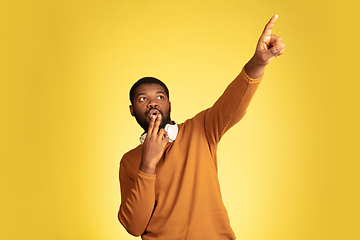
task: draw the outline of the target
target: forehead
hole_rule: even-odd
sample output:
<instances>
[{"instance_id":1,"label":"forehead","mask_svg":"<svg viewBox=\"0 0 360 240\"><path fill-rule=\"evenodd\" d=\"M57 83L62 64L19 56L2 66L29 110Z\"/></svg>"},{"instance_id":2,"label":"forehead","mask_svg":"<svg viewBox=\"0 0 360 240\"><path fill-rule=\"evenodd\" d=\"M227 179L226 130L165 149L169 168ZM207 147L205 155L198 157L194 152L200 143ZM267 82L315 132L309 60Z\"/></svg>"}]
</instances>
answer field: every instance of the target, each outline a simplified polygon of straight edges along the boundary
<instances>
[{"instance_id":1,"label":"forehead","mask_svg":"<svg viewBox=\"0 0 360 240\"><path fill-rule=\"evenodd\" d=\"M165 90L162 86L158 84L153 83L151 84L143 84L136 88L135 92L135 96L138 96L140 94L148 94L152 93L161 92L165 93Z\"/></svg>"}]
</instances>

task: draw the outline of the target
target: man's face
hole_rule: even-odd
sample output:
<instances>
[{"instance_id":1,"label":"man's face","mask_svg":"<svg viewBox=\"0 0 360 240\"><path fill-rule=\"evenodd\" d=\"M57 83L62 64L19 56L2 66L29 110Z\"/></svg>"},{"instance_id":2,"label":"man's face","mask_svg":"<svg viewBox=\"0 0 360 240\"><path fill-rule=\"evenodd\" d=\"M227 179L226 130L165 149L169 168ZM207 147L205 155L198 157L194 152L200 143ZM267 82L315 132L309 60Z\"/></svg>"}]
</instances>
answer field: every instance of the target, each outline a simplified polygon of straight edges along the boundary
<instances>
[{"instance_id":1,"label":"man's face","mask_svg":"<svg viewBox=\"0 0 360 240\"><path fill-rule=\"evenodd\" d=\"M139 125L147 132L148 128L151 118L151 116L161 114L162 118L160 128L164 128L166 124L170 123L171 121L170 117L171 105L163 87L157 84L143 84L136 88L133 103L130 108L131 115L135 117Z\"/></svg>"}]
</instances>

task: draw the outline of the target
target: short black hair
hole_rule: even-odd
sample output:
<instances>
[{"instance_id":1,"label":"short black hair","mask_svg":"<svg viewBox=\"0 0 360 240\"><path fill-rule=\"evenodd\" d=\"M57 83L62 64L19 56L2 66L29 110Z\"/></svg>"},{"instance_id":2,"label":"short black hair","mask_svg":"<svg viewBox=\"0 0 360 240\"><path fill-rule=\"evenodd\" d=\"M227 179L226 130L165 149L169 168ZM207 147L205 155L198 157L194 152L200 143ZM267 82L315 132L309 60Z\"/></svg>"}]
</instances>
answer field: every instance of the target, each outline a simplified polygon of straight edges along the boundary
<instances>
[{"instance_id":1,"label":"short black hair","mask_svg":"<svg viewBox=\"0 0 360 240\"><path fill-rule=\"evenodd\" d=\"M131 87L129 95L131 103L132 104L133 104L134 94L135 96L135 91L140 85L145 84L157 84L163 87L168 98L169 100L169 91L166 85L160 80L156 78L152 77L144 77L140 79Z\"/></svg>"}]
</instances>

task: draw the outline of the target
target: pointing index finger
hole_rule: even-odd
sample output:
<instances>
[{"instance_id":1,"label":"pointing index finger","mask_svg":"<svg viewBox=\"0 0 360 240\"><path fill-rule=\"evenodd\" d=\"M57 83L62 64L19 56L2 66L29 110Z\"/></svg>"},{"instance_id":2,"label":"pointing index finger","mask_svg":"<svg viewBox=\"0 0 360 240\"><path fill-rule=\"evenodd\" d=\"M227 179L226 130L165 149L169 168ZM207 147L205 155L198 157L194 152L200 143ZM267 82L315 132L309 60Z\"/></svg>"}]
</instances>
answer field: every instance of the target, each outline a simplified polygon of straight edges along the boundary
<instances>
[{"instance_id":1,"label":"pointing index finger","mask_svg":"<svg viewBox=\"0 0 360 240\"><path fill-rule=\"evenodd\" d=\"M266 25L264 30L262 34L262 36L270 36L272 32L272 29L275 23L278 18L278 16L279 15L275 14Z\"/></svg>"}]
</instances>

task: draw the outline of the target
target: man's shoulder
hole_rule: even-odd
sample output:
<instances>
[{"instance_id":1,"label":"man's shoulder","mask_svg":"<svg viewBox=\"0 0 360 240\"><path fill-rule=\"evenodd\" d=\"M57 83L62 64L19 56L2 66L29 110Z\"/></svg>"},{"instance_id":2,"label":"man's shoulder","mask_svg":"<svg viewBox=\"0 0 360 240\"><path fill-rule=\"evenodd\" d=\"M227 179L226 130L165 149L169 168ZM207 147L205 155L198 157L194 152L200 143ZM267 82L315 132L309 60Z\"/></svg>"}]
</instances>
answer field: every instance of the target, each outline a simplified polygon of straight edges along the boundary
<instances>
[{"instance_id":1,"label":"man's shoulder","mask_svg":"<svg viewBox=\"0 0 360 240\"><path fill-rule=\"evenodd\" d=\"M206 109L199 112L194 116L188 119L182 123L180 124L178 124L180 130L182 127L182 130L188 129L190 125L191 126L194 126L194 124L199 126L203 127L204 123L204 121L205 115L208 109ZM191 130L192 127L190 127Z\"/></svg>"},{"instance_id":2,"label":"man's shoulder","mask_svg":"<svg viewBox=\"0 0 360 240\"><path fill-rule=\"evenodd\" d=\"M124 180L129 179L129 178L133 180L136 178L137 172L139 168L141 159L141 145L140 145L132 149L124 154L121 159L120 164L120 172L119 174L121 179Z\"/></svg>"},{"instance_id":3,"label":"man's shoulder","mask_svg":"<svg viewBox=\"0 0 360 240\"><path fill-rule=\"evenodd\" d=\"M124 154L121 160L121 162L132 161L136 160L137 159L141 158L141 145L138 145L138 146L130 150Z\"/></svg>"}]
</instances>

